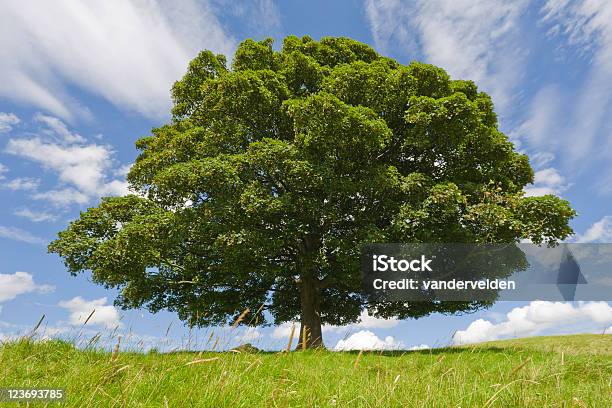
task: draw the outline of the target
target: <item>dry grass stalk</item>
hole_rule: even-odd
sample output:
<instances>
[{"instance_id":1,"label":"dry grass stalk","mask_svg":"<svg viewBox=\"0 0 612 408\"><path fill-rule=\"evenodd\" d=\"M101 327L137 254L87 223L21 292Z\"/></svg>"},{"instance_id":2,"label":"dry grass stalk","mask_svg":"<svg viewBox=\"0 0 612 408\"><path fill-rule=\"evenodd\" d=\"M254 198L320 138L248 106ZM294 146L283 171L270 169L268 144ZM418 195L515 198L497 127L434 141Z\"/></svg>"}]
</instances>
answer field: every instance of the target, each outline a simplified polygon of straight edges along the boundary
<instances>
[{"instance_id":1,"label":"dry grass stalk","mask_svg":"<svg viewBox=\"0 0 612 408\"><path fill-rule=\"evenodd\" d=\"M511 376L513 376L515 374L521 369L530 361L531 361L531 358L529 357L522 363L518 366L513 369L510 375Z\"/></svg>"},{"instance_id":2,"label":"dry grass stalk","mask_svg":"<svg viewBox=\"0 0 612 408\"><path fill-rule=\"evenodd\" d=\"M295 332L295 323L292 324L292 325L288 343L286 351L288 354L291 350L292 344Z\"/></svg>"},{"instance_id":3,"label":"dry grass stalk","mask_svg":"<svg viewBox=\"0 0 612 408\"><path fill-rule=\"evenodd\" d=\"M188 362L185 365L187 366L201 363L214 361L219 359L219 357L211 357L213 358L198 359Z\"/></svg>"},{"instance_id":4,"label":"dry grass stalk","mask_svg":"<svg viewBox=\"0 0 612 408\"><path fill-rule=\"evenodd\" d=\"M234 329L243 321L245 317L250 311L249 307L248 309L247 307L239 316L236 321L232 324L232 329Z\"/></svg>"},{"instance_id":5,"label":"dry grass stalk","mask_svg":"<svg viewBox=\"0 0 612 408\"><path fill-rule=\"evenodd\" d=\"M302 331L302 350L306 350L307 348L307 344L309 336L308 329L307 327L304 327Z\"/></svg>"},{"instance_id":6,"label":"dry grass stalk","mask_svg":"<svg viewBox=\"0 0 612 408\"><path fill-rule=\"evenodd\" d=\"M123 337L120 335L119 334L117 343L114 348L111 357L111 361L115 362L118 357L121 339Z\"/></svg>"},{"instance_id":7,"label":"dry grass stalk","mask_svg":"<svg viewBox=\"0 0 612 408\"><path fill-rule=\"evenodd\" d=\"M363 350L360 350L354 363L354 368L355 370L358 366L361 358L363 354Z\"/></svg>"},{"instance_id":8,"label":"dry grass stalk","mask_svg":"<svg viewBox=\"0 0 612 408\"><path fill-rule=\"evenodd\" d=\"M562 352L561 355L561 365L564 365L564 352Z\"/></svg>"},{"instance_id":9,"label":"dry grass stalk","mask_svg":"<svg viewBox=\"0 0 612 408\"><path fill-rule=\"evenodd\" d=\"M211 350L214 351L220 340L220 336L217 336L216 340L215 341Z\"/></svg>"}]
</instances>

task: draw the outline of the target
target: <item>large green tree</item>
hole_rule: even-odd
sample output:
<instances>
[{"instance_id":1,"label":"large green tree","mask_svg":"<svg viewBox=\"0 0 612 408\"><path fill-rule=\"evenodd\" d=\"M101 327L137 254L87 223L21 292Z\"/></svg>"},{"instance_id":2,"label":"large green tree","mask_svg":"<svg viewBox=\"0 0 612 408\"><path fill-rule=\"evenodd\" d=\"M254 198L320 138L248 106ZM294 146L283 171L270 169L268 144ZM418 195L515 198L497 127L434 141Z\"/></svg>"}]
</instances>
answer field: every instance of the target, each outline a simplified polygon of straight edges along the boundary
<instances>
[{"instance_id":1,"label":"large green tree","mask_svg":"<svg viewBox=\"0 0 612 408\"><path fill-rule=\"evenodd\" d=\"M184 77L173 85L172 121L136 142L141 152L127 177L134 195L104 198L97 207L87 209L48 248L61 256L72 275L90 269L95 282L121 289L117 304L127 308L169 309L191 325L218 325L234 321L245 308L251 311L242 322L252 324L281 323L299 319L307 348L322 346L321 324L344 325L356 321L365 307L375 316L404 318L476 310L488 302L428 302L372 304L360 290L359 253L362 244L376 242L514 242L525 237L537 243L553 243L573 233L567 223L575 214L567 202L554 196L524 197L523 188L534 179L527 156L518 153L499 128L491 99L470 81L453 80L439 67L416 62L405 65L380 55L369 46L347 38L324 38L320 40L287 36L280 51L274 51L271 39L260 42L248 40L239 45L229 69L225 57L204 50L191 62Z\"/></svg>"}]
</instances>

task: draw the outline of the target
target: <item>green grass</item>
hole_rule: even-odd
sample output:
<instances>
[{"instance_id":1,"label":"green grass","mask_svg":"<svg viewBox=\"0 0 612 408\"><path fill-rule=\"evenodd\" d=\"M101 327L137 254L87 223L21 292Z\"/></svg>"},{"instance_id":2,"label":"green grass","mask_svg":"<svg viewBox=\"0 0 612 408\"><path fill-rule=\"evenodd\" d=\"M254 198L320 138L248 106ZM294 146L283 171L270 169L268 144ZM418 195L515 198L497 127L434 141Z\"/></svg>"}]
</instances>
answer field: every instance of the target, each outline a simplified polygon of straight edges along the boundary
<instances>
[{"instance_id":1,"label":"green grass","mask_svg":"<svg viewBox=\"0 0 612 408\"><path fill-rule=\"evenodd\" d=\"M375 407L612 407L612 335L581 335L533 338L486 343L474 346L449 348L428 351L369 353L314 351L283 353L226 353L204 352L148 353L120 352L116 355L98 350L78 350L68 343L60 341L35 342L23 340L7 343L0 347L0 387L66 387L67 393L66 406L81 407Z\"/></svg>"}]
</instances>

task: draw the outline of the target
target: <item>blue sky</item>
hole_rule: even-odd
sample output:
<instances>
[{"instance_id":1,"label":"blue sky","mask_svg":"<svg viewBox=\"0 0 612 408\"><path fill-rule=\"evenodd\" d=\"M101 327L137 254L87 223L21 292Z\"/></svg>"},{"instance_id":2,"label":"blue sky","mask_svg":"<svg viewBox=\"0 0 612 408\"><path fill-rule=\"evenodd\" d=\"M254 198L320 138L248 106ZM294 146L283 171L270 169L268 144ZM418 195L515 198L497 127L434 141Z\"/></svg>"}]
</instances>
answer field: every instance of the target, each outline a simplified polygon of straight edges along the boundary
<instances>
[{"instance_id":1,"label":"blue sky","mask_svg":"<svg viewBox=\"0 0 612 408\"><path fill-rule=\"evenodd\" d=\"M133 142L169 120L169 89L199 50L208 49L230 56L241 39L273 37L279 45L285 35L347 36L373 45L377 50L404 63L417 59L444 67L453 78L472 79L493 97L503 130L520 150L529 154L536 173L535 183L526 190L529 195L555 193L570 201L580 215L571 223L577 234L572 240L583 242L612 242L612 50L612 3L604 0L501 1L497 0L369 1L190 1L164 2L128 0L120 2L27 2L7 0L0 15L0 192L0 339L26 332L45 313L44 334L70 336L121 333L135 344L179 347L190 335L173 314L118 310L111 305L116 292L92 284L86 274L71 278L57 256L47 254L45 244L84 209L95 204L101 196L125 192L125 173L137 154ZM500 302L490 309L465 316L432 316L418 320L386 321L364 316L360 324L342 328L325 327L325 343L331 347L412 347L551 333L600 332L612 325L612 308L608 302L555 304L547 302L516 303ZM257 329L217 330L231 341L248 341L270 348L284 347L290 325ZM206 340L212 328L190 334ZM97 310L84 329L80 325L93 309Z\"/></svg>"}]
</instances>

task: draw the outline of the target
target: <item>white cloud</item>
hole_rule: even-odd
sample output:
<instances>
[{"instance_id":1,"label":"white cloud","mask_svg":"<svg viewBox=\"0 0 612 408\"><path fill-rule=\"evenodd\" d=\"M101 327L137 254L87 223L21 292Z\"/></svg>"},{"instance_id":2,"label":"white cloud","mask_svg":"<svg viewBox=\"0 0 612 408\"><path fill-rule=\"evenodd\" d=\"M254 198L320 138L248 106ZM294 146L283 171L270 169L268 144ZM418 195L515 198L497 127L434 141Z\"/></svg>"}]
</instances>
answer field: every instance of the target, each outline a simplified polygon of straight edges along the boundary
<instances>
[{"instance_id":1,"label":"white cloud","mask_svg":"<svg viewBox=\"0 0 612 408\"><path fill-rule=\"evenodd\" d=\"M386 329L394 327L398 325L399 321L393 318L389 319L384 319L370 316L367 310L365 310L361 313L360 320L357 324L353 325L361 328L379 328Z\"/></svg>"},{"instance_id":2,"label":"white cloud","mask_svg":"<svg viewBox=\"0 0 612 408\"><path fill-rule=\"evenodd\" d=\"M400 0L383 0L379 1L367 0L364 3L367 18L377 48L384 52L391 41L392 38L396 38L404 47L408 41L412 39L409 34L408 29L401 21L407 12L406 8L402 4Z\"/></svg>"},{"instance_id":3,"label":"white cloud","mask_svg":"<svg viewBox=\"0 0 612 408\"><path fill-rule=\"evenodd\" d=\"M39 200L47 202L61 207L65 207L74 204L82 205L87 203L90 201L90 197L86 194L74 189L70 188L58 190L52 190L40 193L37 193L32 196L35 200Z\"/></svg>"},{"instance_id":4,"label":"white cloud","mask_svg":"<svg viewBox=\"0 0 612 408\"><path fill-rule=\"evenodd\" d=\"M25 218L33 222L55 221L58 217L57 215L45 212L38 212L25 208L18 210L14 211L14 215Z\"/></svg>"},{"instance_id":5,"label":"white cloud","mask_svg":"<svg viewBox=\"0 0 612 408\"><path fill-rule=\"evenodd\" d=\"M270 336L275 339L280 339L289 338L291 331L291 329L294 323L290 322L286 322L282 324L277 326L276 326ZM295 328L294 337L299 335L299 322L295 324Z\"/></svg>"},{"instance_id":6,"label":"white cloud","mask_svg":"<svg viewBox=\"0 0 612 408\"><path fill-rule=\"evenodd\" d=\"M266 37L271 36L281 28L281 17L280 12L273 0L213 0L215 11L220 14L225 13L230 13L233 17L242 19L248 27L250 32L255 32L258 37Z\"/></svg>"},{"instance_id":7,"label":"white cloud","mask_svg":"<svg viewBox=\"0 0 612 408\"><path fill-rule=\"evenodd\" d=\"M533 154L529 158L533 168L538 170L543 168L555 159L555 155L549 152L537 152Z\"/></svg>"},{"instance_id":8,"label":"white cloud","mask_svg":"<svg viewBox=\"0 0 612 408\"><path fill-rule=\"evenodd\" d=\"M506 316L506 320L496 323L482 319L478 319L471 323L466 330L457 331L453 337L453 344L463 344L495 340L505 338L530 336L539 334L546 330L564 333L570 333L588 330L600 332L612 322L612 307L606 302L577 302L576 304L560 302L532 301L529 305L512 309Z\"/></svg>"},{"instance_id":9,"label":"white cloud","mask_svg":"<svg viewBox=\"0 0 612 408\"><path fill-rule=\"evenodd\" d=\"M4 165L1 163L0 164L0 180L3 180L5 178L4 173L6 173L8 170L8 168Z\"/></svg>"},{"instance_id":10,"label":"white cloud","mask_svg":"<svg viewBox=\"0 0 612 408\"><path fill-rule=\"evenodd\" d=\"M21 122L20 121L20 120L15 114L11 113L0 112L0 133L6 133L11 131L13 126Z\"/></svg>"},{"instance_id":11,"label":"white cloud","mask_svg":"<svg viewBox=\"0 0 612 408\"><path fill-rule=\"evenodd\" d=\"M106 146L94 144L83 146L64 146L44 141L39 138L31 139L10 139L5 150L9 154L16 155L36 162L58 173L60 181L72 184L85 192L94 192L103 182L104 170L109 167L112 154L112 150Z\"/></svg>"},{"instance_id":12,"label":"white cloud","mask_svg":"<svg viewBox=\"0 0 612 408\"><path fill-rule=\"evenodd\" d=\"M350 325L344 326L322 325L322 332L337 332L341 331L346 332L355 329L387 329L392 328L398 325L399 321L395 318L385 319L370 316L367 310L363 310L361 314L358 322ZM285 339L289 337L291 332L292 322L287 322L275 327L271 335L272 338L279 339ZM298 335L300 328L300 323L295 321L295 332L294 336Z\"/></svg>"},{"instance_id":13,"label":"white cloud","mask_svg":"<svg viewBox=\"0 0 612 408\"><path fill-rule=\"evenodd\" d=\"M569 185L564 177L559 173L557 169L551 167L540 170L535 173L534 181L533 185L529 186L524 189L526 196L540 196L548 194L552 194L559 195L568 189Z\"/></svg>"},{"instance_id":14,"label":"white cloud","mask_svg":"<svg viewBox=\"0 0 612 408\"><path fill-rule=\"evenodd\" d=\"M387 336L383 339L378 338L373 332L367 330L363 330L353 334L345 339L339 340L334 349L337 351L360 350L396 350L405 347L401 341L397 341L391 336Z\"/></svg>"},{"instance_id":15,"label":"white cloud","mask_svg":"<svg viewBox=\"0 0 612 408\"><path fill-rule=\"evenodd\" d=\"M129 0L117 2L82 2L70 0L31 2L8 0L3 3L0 21L0 96L39 107L65 119L72 119L76 113L87 114L79 101L68 95L68 88L75 86L100 96L119 107L129 109L151 117L160 117L168 114L170 103L169 88L185 72L188 62L202 48L229 54L234 46L234 40L227 36L207 2L188 0L169 2L149 0Z\"/></svg>"},{"instance_id":16,"label":"white cloud","mask_svg":"<svg viewBox=\"0 0 612 408\"><path fill-rule=\"evenodd\" d=\"M5 188L6 187L12 190L36 190L40 184L40 180L32 178L16 178L5 184Z\"/></svg>"},{"instance_id":17,"label":"white cloud","mask_svg":"<svg viewBox=\"0 0 612 408\"><path fill-rule=\"evenodd\" d=\"M82 325L95 309L95 311L87 323L89 325L101 325L109 328L113 328L117 326L121 326L119 311L112 305L107 305L107 297L88 301L79 296L72 299L58 302L58 305L70 312L69 321L72 325Z\"/></svg>"},{"instance_id":18,"label":"white cloud","mask_svg":"<svg viewBox=\"0 0 612 408\"><path fill-rule=\"evenodd\" d=\"M585 243L599 242L612 243L612 216L605 216L596 222L583 233L576 237L576 242Z\"/></svg>"},{"instance_id":19,"label":"white cloud","mask_svg":"<svg viewBox=\"0 0 612 408\"><path fill-rule=\"evenodd\" d=\"M557 85L548 85L540 89L531 100L526 120L515 130L511 134L512 139L524 140L528 142L531 147L540 148L555 149L560 141L556 138L552 138L551 135L561 133L565 125L564 120L567 114L563 108L568 104L563 102L565 96Z\"/></svg>"},{"instance_id":20,"label":"white cloud","mask_svg":"<svg viewBox=\"0 0 612 408\"><path fill-rule=\"evenodd\" d=\"M491 94L495 103L502 111L509 106L517 85L523 73L524 51L520 36L519 20L528 5L527 0L509 2L502 0L419 0L415 2L402 2L398 0L387 0L381 1L365 0L366 14L377 47L384 51L390 43L395 42L412 52L416 46L420 47L427 61L445 68L455 79L472 79L483 89Z\"/></svg>"},{"instance_id":21,"label":"white cloud","mask_svg":"<svg viewBox=\"0 0 612 408\"><path fill-rule=\"evenodd\" d=\"M49 285L40 285L35 283L32 275L26 272L16 272L13 274L0 274L0 302L5 302L13 299L22 294L34 292L44 293L48 293L54 290L54 287Z\"/></svg>"},{"instance_id":22,"label":"white cloud","mask_svg":"<svg viewBox=\"0 0 612 408\"><path fill-rule=\"evenodd\" d=\"M76 133L71 132L66 125L59 119L55 117L38 113L34 116L34 120L45 125L46 125L48 134L60 136L61 140L67 143L81 143L87 141L84 137Z\"/></svg>"},{"instance_id":23,"label":"white cloud","mask_svg":"<svg viewBox=\"0 0 612 408\"><path fill-rule=\"evenodd\" d=\"M84 204L95 198L110 195L123 195L127 193L127 183L121 179L109 179L115 170L114 151L110 146L93 143L87 144L85 139L80 135L69 130L65 124L57 118L39 114L35 116L35 121L42 125L37 136L29 138L10 139L6 145L5 152L36 162L44 168L57 173L61 188L33 194L34 199L48 201L56 205L65 206L75 203ZM14 188L25 188L27 184L15 182Z\"/></svg>"},{"instance_id":24,"label":"white cloud","mask_svg":"<svg viewBox=\"0 0 612 408\"><path fill-rule=\"evenodd\" d=\"M597 138L601 137L608 142L607 149L612 148L608 135L599 134L610 113L610 103L612 99L612 23L612 2L600 0L579 0L575 1L557 0L548 0L542 9L542 21L549 26L549 35L565 37L569 45L574 47L576 53L586 55L591 68L581 75L585 80L578 94L570 102L574 108L570 115L569 122L564 135L565 141L570 148L566 152L575 163L588 157L591 159L603 150L597 143ZM608 159L607 155L602 159Z\"/></svg>"},{"instance_id":25,"label":"white cloud","mask_svg":"<svg viewBox=\"0 0 612 408\"><path fill-rule=\"evenodd\" d=\"M33 244L45 244L47 241L30 233L30 232L14 227L0 226L0 238L5 238L17 241Z\"/></svg>"},{"instance_id":26,"label":"white cloud","mask_svg":"<svg viewBox=\"0 0 612 408\"><path fill-rule=\"evenodd\" d=\"M429 345L425 344L419 344L421 345L417 345L409 347L407 350L412 351L423 350L427 350L432 348Z\"/></svg>"},{"instance_id":27,"label":"white cloud","mask_svg":"<svg viewBox=\"0 0 612 408\"><path fill-rule=\"evenodd\" d=\"M130 171L133 164L131 162L130 164L126 164L121 166L114 171L113 174L116 176L124 178L128 175L129 171Z\"/></svg>"},{"instance_id":28,"label":"white cloud","mask_svg":"<svg viewBox=\"0 0 612 408\"><path fill-rule=\"evenodd\" d=\"M250 343L255 341L258 340L264 336L262 334L257 328L253 327L247 327L242 333L235 337L235 341L239 343Z\"/></svg>"}]
</instances>

